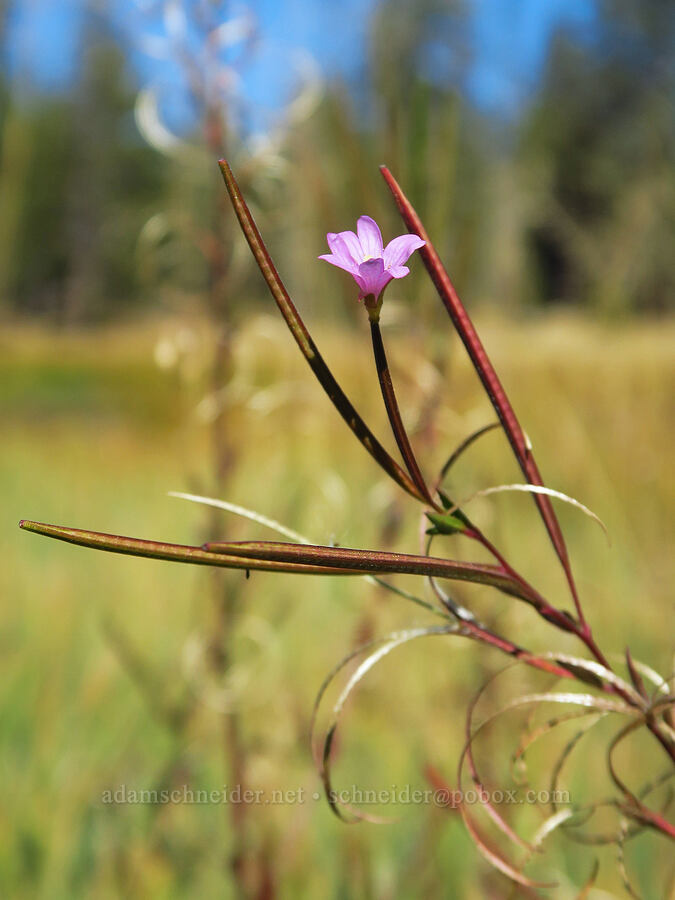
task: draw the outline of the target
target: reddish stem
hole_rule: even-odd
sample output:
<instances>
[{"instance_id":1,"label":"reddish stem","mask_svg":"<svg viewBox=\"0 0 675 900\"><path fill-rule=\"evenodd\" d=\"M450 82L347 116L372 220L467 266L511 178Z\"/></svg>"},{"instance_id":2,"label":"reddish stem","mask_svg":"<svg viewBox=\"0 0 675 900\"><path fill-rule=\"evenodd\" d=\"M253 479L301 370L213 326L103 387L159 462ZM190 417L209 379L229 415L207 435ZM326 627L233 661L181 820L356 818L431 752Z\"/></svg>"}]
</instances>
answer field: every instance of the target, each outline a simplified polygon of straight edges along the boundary
<instances>
[{"instance_id":1,"label":"reddish stem","mask_svg":"<svg viewBox=\"0 0 675 900\"><path fill-rule=\"evenodd\" d=\"M425 243L420 252L427 269L467 351L473 365L494 407L520 466L529 483L542 486L543 482L528 442L507 396L483 346L474 326L453 285L417 213L386 166L380 166L381 172L393 195L403 219L410 232L419 236ZM550 500L546 495L533 494L534 499L565 573L582 629L587 630L573 576L564 538Z\"/></svg>"},{"instance_id":2,"label":"reddish stem","mask_svg":"<svg viewBox=\"0 0 675 900\"><path fill-rule=\"evenodd\" d=\"M589 628L585 622L578 622L547 602L539 593L540 604L537 608L540 613L546 620L568 632L575 634L585 645L600 664L611 671L611 667L605 656L596 643ZM491 542L482 533L479 529L472 525L471 529L464 532L466 536L476 540L487 549L500 564L506 573L519 583L531 591L535 590L508 562Z\"/></svg>"}]
</instances>

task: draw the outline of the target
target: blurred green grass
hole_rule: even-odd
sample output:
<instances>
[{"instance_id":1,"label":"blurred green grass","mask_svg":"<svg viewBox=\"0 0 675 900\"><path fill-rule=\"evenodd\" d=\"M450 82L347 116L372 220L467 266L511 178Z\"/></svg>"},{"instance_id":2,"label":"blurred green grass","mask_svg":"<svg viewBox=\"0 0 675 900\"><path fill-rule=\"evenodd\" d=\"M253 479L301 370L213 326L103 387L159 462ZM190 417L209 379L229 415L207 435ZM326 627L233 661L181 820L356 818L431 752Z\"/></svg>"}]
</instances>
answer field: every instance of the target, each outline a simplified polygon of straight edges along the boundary
<instances>
[{"instance_id":1,"label":"blurred green grass","mask_svg":"<svg viewBox=\"0 0 675 900\"><path fill-rule=\"evenodd\" d=\"M208 416L223 402L240 454L227 498L275 517L319 542L377 547L386 525L396 548L416 552L419 517L415 506L382 477L323 397L280 322L258 315L238 334L233 350L234 379L226 389L209 397L206 372L213 349L207 323L171 321L62 334L21 327L4 330L0 360L0 486L3 498L0 764L6 793L0 812L0 880L4 895L19 898L236 896L222 867L232 828L222 804L105 805L104 790L154 788L177 769L192 789L218 790L231 778L222 755L222 711L212 707L219 693L199 665L199 648L212 623L211 574L200 569L99 554L22 533L16 523L24 518L173 541L198 542L207 537L270 536L266 531L222 517L219 535L211 535L205 510L166 496L168 490L210 491ZM673 322L604 325L560 316L510 323L494 318L479 323L482 336L536 450L547 483L578 498L604 518L612 537L611 549L598 528L570 507L558 508L589 617L605 650L621 654L625 646L662 673L671 669L671 569L673 480L665 449L672 444ZM282 896L330 896L480 897L507 889L484 866L456 816L427 806L395 807L396 825L345 827L310 796L320 789L305 738L314 696L325 674L363 637L426 621L418 609L352 579L307 579L254 574L243 587L244 611L232 641L235 663L246 676L229 699L242 710L252 788L307 791L308 803L253 806L253 835L272 866ZM371 673L346 711L336 770L337 785L428 787L422 769L431 762L454 785L467 699L503 660L478 647L435 638L404 647ZM440 315L429 348L410 322L386 320L383 325L405 420L414 423L417 409L435 395L433 422L415 436L424 471L431 474L466 433L493 418L474 376ZM563 584L529 498L507 495L475 501L474 515L534 582L563 603ZM351 330L318 327L317 340L336 374L378 435L388 436L364 329ZM451 491L459 500L481 486L521 480L502 436L486 435L457 468ZM534 648L544 648L552 632L520 606L465 586L454 593L474 603L491 622ZM560 896L574 896L592 862L572 845L556 842L548 862L562 881ZM668 862L657 854L659 839L638 840L628 854L646 895L669 877ZM483 765L499 784L513 746L493 739ZM196 711L180 734L171 729L162 710L192 696ZM621 891L612 849L602 852L601 886ZM602 750L585 758L579 788L604 768ZM623 758L626 771L652 757L638 745ZM556 647L579 651L569 640L555 636ZM445 371L426 361L428 348Z\"/></svg>"}]
</instances>

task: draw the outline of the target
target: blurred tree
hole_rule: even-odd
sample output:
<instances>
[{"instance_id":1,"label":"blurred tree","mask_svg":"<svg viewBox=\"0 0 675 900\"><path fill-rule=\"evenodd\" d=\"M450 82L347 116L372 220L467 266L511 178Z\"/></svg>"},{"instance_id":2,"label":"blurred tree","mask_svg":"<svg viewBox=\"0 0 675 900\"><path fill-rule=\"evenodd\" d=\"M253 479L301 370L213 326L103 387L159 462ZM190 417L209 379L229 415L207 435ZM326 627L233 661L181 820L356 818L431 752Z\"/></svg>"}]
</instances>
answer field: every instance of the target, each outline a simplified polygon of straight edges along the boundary
<instances>
[{"instance_id":1,"label":"blurred tree","mask_svg":"<svg viewBox=\"0 0 675 900\"><path fill-rule=\"evenodd\" d=\"M133 116L136 88L125 65L125 54L120 37L112 32L108 23L100 14L88 11L81 35L82 70L74 95L72 115L73 153L68 170L66 216L68 255L67 277L64 287L66 320L75 321L112 313L137 299L138 287L135 247L140 229L164 192L165 160L145 144L135 129Z\"/></svg>"},{"instance_id":2,"label":"blurred tree","mask_svg":"<svg viewBox=\"0 0 675 900\"><path fill-rule=\"evenodd\" d=\"M88 12L81 38L81 62L76 85L68 96L41 95L12 86L4 119L0 167L0 194L3 203L0 218L0 303L15 312L48 315L58 322L84 321L117 313L139 297L135 249L138 232L163 189L164 167L162 158L144 144L133 125L134 88L124 64L125 54L102 17Z\"/></svg>"},{"instance_id":3,"label":"blurred tree","mask_svg":"<svg viewBox=\"0 0 675 900\"><path fill-rule=\"evenodd\" d=\"M518 161L522 169L521 186L532 198L523 223L525 248L535 275L527 293L547 301L587 302L607 312L665 309L675 284L672 262L672 231L675 218L675 182L672 168L675 140L671 103L675 82L671 55L675 40L675 8L658 0L605 0L598 9L598 20L586 37L559 34L554 41L540 93L522 128Z\"/></svg>"},{"instance_id":4,"label":"blurred tree","mask_svg":"<svg viewBox=\"0 0 675 900\"><path fill-rule=\"evenodd\" d=\"M61 308L67 274L68 254L65 232L65 188L63 176L68 171L73 148L70 127L70 104L64 99L42 99L20 107L11 97L3 124L2 157L0 163L0 194L2 205L0 217L0 301L5 308L26 313L42 312Z\"/></svg>"},{"instance_id":5,"label":"blurred tree","mask_svg":"<svg viewBox=\"0 0 675 900\"><path fill-rule=\"evenodd\" d=\"M377 216L387 234L395 233L400 223L377 175L377 163L386 162L412 198L465 297L492 297L500 303L567 301L609 312L664 309L675 284L670 247L675 214L675 187L672 165L675 141L671 101L675 78L669 53L675 39L674 8L657 0L598 0L596 19L582 35L559 32L553 41L539 91L524 115L506 127L473 108L465 84L471 64L470 16L477 14L469 0L384 0L374 8L369 55L353 84L332 84L313 117L289 120L264 154L252 149L231 121L224 122L228 148L292 289L297 287L326 314L322 294L340 290L334 275L306 260L322 251L325 231L350 227L361 211ZM223 194L213 161L220 143L218 119L228 107L221 88L234 80L223 78L190 89L192 96L208 95L209 115L193 121L193 134L175 134L177 149L160 153L140 140L131 119L136 87L126 65L126 43L89 0L76 83L64 96L30 94L0 82L0 306L25 313L47 313L64 322L114 315L139 299L146 289L175 305L202 295L215 310L224 304L225 290L256 299L262 292L255 272L231 251ZM434 308L433 290L420 267L415 267L405 290L423 310ZM208 57L229 59L228 29L217 31ZM158 112L179 102L169 88ZM188 26L203 6L188 3ZM0 26L13 4L0 1ZM352 309L352 298L344 288L342 310ZM186 141L200 156L179 151ZM246 38L244 60L254 40Z\"/></svg>"}]
</instances>

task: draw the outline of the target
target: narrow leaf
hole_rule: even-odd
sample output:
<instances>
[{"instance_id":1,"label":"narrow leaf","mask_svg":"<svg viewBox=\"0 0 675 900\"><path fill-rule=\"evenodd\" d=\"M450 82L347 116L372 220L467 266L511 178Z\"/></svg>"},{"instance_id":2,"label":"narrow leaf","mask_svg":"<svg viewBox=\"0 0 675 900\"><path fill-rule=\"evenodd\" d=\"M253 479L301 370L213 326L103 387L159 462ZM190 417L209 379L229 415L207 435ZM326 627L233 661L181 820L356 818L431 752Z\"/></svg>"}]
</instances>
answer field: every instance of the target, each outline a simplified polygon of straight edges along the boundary
<instances>
[{"instance_id":1,"label":"narrow leaf","mask_svg":"<svg viewBox=\"0 0 675 900\"><path fill-rule=\"evenodd\" d=\"M589 876L575 899L576 900L585 900L589 897L590 893L596 882L600 867L598 858L596 858Z\"/></svg>"},{"instance_id":2,"label":"narrow leaf","mask_svg":"<svg viewBox=\"0 0 675 900\"><path fill-rule=\"evenodd\" d=\"M483 435L501 426L501 422L493 422L475 431L462 441L449 457L443 466L440 473L439 482L443 480L447 475L452 467L466 450L479 438Z\"/></svg>"},{"instance_id":3,"label":"narrow leaf","mask_svg":"<svg viewBox=\"0 0 675 900\"><path fill-rule=\"evenodd\" d=\"M605 683L612 685L620 695L629 696L634 704L639 707L643 706L643 699L628 682L618 676L608 668L595 661L583 658L555 652L541 654L548 658L553 659L575 674L575 677L601 687ZM582 673L586 673L585 679Z\"/></svg>"},{"instance_id":4,"label":"narrow leaf","mask_svg":"<svg viewBox=\"0 0 675 900\"><path fill-rule=\"evenodd\" d=\"M623 811L633 819L658 830L675 841L675 823L671 823L658 813L654 812L644 805L638 797L625 783L618 775L614 761L614 752L630 733L641 727L642 721L634 721L627 724L613 739L608 748L606 756L610 775L617 789L624 794L626 802L622 807Z\"/></svg>"},{"instance_id":5,"label":"narrow leaf","mask_svg":"<svg viewBox=\"0 0 675 900\"><path fill-rule=\"evenodd\" d=\"M187 493L170 491L168 496L218 508L262 525L298 543L311 544L310 540L297 532L262 514L237 504L218 499Z\"/></svg>"},{"instance_id":6,"label":"narrow leaf","mask_svg":"<svg viewBox=\"0 0 675 900\"><path fill-rule=\"evenodd\" d=\"M518 781L518 765L524 765L524 757L533 744L543 737L549 734L561 724L591 715L595 717L593 724L597 723L602 717L591 710L583 709L584 710L560 714L544 722L531 727L521 735L519 745L512 754L510 763L511 773L514 781Z\"/></svg>"},{"instance_id":7,"label":"narrow leaf","mask_svg":"<svg viewBox=\"0 0 675 900\"><path fill-rule=\"evenodd\" d=\"M459 807L465 826L481 855L495 868L511 880L528 888L549 889L557 887L557 882L538 882L529 878L508 862L502 856L489 846L486 840L480 833L468 814L465 803L460 803Z\"/></svg>"},{"instance_id":8,"label":"narrow leaf","mask_svg":"<svg viewBox=\"0 0 675 900\"><path fill-rule=\"evenodd\" d=\"M619 839L617 842L617 856L618 868L624 888L631 899L636 900L643 900L640 894L637 893L633 887L627 868L625 854L625 836L628 831L628 824L626 820L622 820L622 831Z\"/></svg>"},{"instance_id":9,"label":"narrow leaf","mask_svg":"<svg viewBox=\"0 0 675 900\"><path fill-rule=\"evenodd\" d=\"M575 815L574 811L568 808L560 810L549 817L544 821L535 834L531 841L533 847L537 849L550 834Z\"/></svg>"},{"instance_id":10,"label":"narrow leaf","mask_svg":"<svg viewBox=\"0 0 675 900\"><path fill-rule=\"evenodd\" d=\"M506 484L486 488L478 491L463 500L454 507L450 507L450 511L456 513L458 507L464 507L473 500L479 497L505 492L522 492L540 495L545 495L560 500L573 506L597 523L602 529L609 541L609 536L607 528L603 521L590 509L575 499L564 493L541 485L525 484Z\"/></svg>"},{"instance_id":11,"label":"narrow leaf","mask_svg":"<svg viewBox=\"0 0 675 900\"><path fill-rule=\"evenodd\" d=\"M434 528L427 531L428 534L436 535L437 534L450 535L465 531L465 524L459 517L448 514L439 514L426 512L426 516L432 523Z\"/></svg>"},{"instance_id":12,"label":"narrow leaf","mask_svg":"<svg viewBox=\"0 0 675 900\"><path fill-rule=\"evenodd\" d=\"M649 698L641 674L635 665L629 648L626 646L625 653L626 665L633 685L640 695L646 699Z\"/></svg>"},{"instance_id":13,"label":"narrow leaf","mask_svg":"<svg viewBox=\"0 0 675 900\"><path fill-rule=\"evenodd\" d=\"M332 811L343 821L350 822L361 820L381 822L391 821L380 817L375 817L341 801L332 787L330 752L344 706L352 692L369 671L385 656L398 647L413 640L423 637L458 633L455 625L429 626L394 632L365 644L348 654L325 678L320 688L314 704L310 732L310 740L312 744L318 711L326 691L337 675L344 669L347 664L367 650L371 651L352 674L334 704L330 720L326 730L321 755L317 762L325 793ZM349 812L351 817L345 815L345 810Z\"/></svg>"}]
</instances>

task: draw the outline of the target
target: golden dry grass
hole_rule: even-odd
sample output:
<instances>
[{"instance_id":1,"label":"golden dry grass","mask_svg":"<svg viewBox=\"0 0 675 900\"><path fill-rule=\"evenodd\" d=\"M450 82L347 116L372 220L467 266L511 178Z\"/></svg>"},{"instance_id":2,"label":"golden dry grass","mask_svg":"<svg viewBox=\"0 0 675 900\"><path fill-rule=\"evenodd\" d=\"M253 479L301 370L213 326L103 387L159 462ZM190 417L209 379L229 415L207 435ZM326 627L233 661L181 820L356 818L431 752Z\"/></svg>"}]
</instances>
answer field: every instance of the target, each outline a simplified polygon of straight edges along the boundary
<instances>
[{"instance_id":1,"label":"golden dry grass","mask_svg":"<svg viewBox=\"0 0 675 900\"><path fill-rule=\"evenodd\" d=\"M426 805L397 806L398 825L343 827L313 795L319 788L305 738L314 695L327 671L363 637L424 621L423 612L360 581L255 575L242 586L243 605L232 645L234 671L226 686L212 683L199 655L213 624L213 578L201 569L99 554L22 533L15 526L22 517L157 539L198 542L207 537L270 535L222 515L219 534L206 531L208 516L196 506L165 496L168 490L211 491L208 419L223 402L240 452L227 499L264 512L319 541L377 548L388 530L395 548L417 551L419 512L379 473L331 408L277 319L258 315L243 329L234 346L234 379L224 391L210 397L205 387L212 346L206 323L160 322L96 332L60 335L19 327L4 331L0 367L0 482L3 500L2 653L0 659L1 761L6 795L0 811L0 882L7 897L234 897L233 883L223 867L233 834L223 804L105 805L102 792L121 786L148 790L166 782L218 790L232 778L222 750L223 708L240 710L251 785L265 792L305 790L307 803L258 804L251 813L250 842L268 857L282 896L368 896L502 896L504 883L486 871L457 818ZM596 526L572 508L559 508L587 610L605 650L622 654L625 645L662 672L672 668L671 547L673 484L667 451L672 442L673 323L606 325L563 317L516 323L486 318L480 331L531 439L547 483L578 498L603 518L612 536L611 549ZM467 699L502 660L486 650L435 638L400 649L368 677L347 712L337 765L338 785L429 787L422 770L431 762L453 785ZM414 424L425 401L434 403L433 423L414 438L425 473L437 470L449 448L493 416L456 341L439 315L430 346L409 322L384 317L385 334L405 420ZM505 495L474 501L473 513L534 581L562 603L565 588L528 497ZM365 331L323 326L316 339L359 410L384 440L386 428ZM457 468L451 490L458 499L483 486L521 480L503 438L495 432L482 439ZM465 587L455 593L476 604L492 623L533 647L578 648L505 599ZM655 896L672 873L657 851L659 838L640 839L630 851L638 885ZM562 879L561 896L572 896L590 868L593 855L554 840L549 873ZM485 764L493 778L506 777L508 729L490 742ZM162 710L187 698L194 713L182 729L172 731ZM603 747L588 752L577 783L580 790L604 766ZM621 893L612 851L602 854L600 884ZM624 759L628 772L652 758L640 746Z\"/></svg>"}]
</instances>

